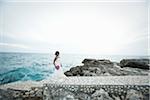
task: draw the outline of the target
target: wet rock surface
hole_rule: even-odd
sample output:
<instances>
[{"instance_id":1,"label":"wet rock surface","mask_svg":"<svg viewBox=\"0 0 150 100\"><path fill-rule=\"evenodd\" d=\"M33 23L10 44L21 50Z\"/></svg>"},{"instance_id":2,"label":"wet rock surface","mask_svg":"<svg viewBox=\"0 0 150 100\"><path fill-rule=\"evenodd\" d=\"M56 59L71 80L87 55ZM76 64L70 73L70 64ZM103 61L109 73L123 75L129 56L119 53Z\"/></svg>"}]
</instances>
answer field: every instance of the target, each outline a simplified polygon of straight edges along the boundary
<instances>
[{"instance_id":1,"label":"wet rock surface","mask_svg":"<svg viewBox=\"0 0 150 100\"><path fill-rule=\"evenodd\" d=\"M149 71L149 59L124 59L120 61L120 63L111 62L110 60L103 59L99 60L93 59L85 59L81 62L84 64L80 66L72 67L68 72L67 70L64 74L67 76L115 76L132 75L148 75Z\"/></svg>"}]
</instances>

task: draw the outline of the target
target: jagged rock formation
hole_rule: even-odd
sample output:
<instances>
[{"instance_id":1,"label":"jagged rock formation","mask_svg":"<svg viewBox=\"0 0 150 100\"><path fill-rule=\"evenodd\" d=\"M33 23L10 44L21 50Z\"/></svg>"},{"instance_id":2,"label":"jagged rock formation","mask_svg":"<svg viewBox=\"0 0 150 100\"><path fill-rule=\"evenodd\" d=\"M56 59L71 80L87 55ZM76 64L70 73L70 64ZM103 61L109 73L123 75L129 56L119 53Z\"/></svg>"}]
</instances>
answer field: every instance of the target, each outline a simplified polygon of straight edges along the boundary
<instances>
[{"instance_id":1,"label":"jagged rock formation","mask_svg":"<svg viewBox=\"0 0 150 100\"><path fill-rule=\"evenodd\" d=\"M32 87L30 89L24 90L22 88L18 89L13 89L14 85L10 85L13 87L9 88L11 87L8 88L6 84L5 88L4 88L0 89L0 100L149 100L149 88L150 90L149 81L148 82L149 78L148 76L111 76L105 77L107 76L104 76L100 77L69 77L68 79L64 79L64 81L55 81L55 82L50 80L48 81L44 84L42 83L41 82L39 83L44 85L42 85L34 87L36 84L32 85L34 83L30 83L30 84ZM17 83L19 84L14 84L17 85L19 87L21 83ZM28 85L28 84L24 84L24 85Z\"/></svg>"},{"instance_id":2,"label":"jagged rock formation","mask_svg":"<svg viewBox=\"0 0 150 100\"><path fill-rule=\"evenodd\" d=\"M22 90L8 89L10 88L3 90L5 89L0 89L0 100L43 100L43 89L40 87L35 87L37 88L33 88L30 90Z\"/></svg>"},{"instance_id":3,"label":"jagged rock formation","mask_svg":"<svg viewBox=\"0 0 150 100\"><path fill-rule=\"evenodd\" d=\"M81 86L73 85L66 85L68 86L62 85L57 85L49 84L45 86L44 85L43 99L46 100L61 100L59 99L67 100L149 100L149 86L143 85L94 85L96 86L90 85L79 85Z\"/></svg>"},{"instance_id":4,"label":"jagged rock formation","mask_svg":"<svg viewBox=\"0 0 150 100\"><path fill-rule=\"evenodd\" d=\"M148 68L149 70L149 60L147 59L139 59L141 60L135 59L125 59L120 61L122 62L118 63L112 62L109 60L101 59L103 60L89 59L85 59L82 61L83 65L81 66L72 67L70 70L65 72L64 74L67 76L110 76L108 75L114 76L131 75L148 75L149 71Z\"/></svg>"}]
</instances>

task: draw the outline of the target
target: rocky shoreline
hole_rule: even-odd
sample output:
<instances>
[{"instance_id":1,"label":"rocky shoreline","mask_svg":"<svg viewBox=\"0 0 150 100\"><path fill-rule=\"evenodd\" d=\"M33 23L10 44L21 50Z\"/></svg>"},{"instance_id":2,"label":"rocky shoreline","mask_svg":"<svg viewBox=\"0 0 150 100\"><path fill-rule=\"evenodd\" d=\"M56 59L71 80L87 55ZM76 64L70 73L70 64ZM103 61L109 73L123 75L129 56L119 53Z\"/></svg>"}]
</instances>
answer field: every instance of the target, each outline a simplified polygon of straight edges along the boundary
<instances>
[{"instance_id":1,"label":"rocky shoreline","mask_svg":"<svg viewBox=\"0 0 150 100\"><path fill-rule=\"evenodd\" d=\"M78 86L74 85L64 86L66 85L59 85L49 84L45 86L44 87L44 95L43 99L46 100L149 100L149 86L143 85L145 86L135 85L82 85ZM52 95L49 95L50 94Z\"/></svg>"},{"instance_id":2,"label":"rocky shoreline","mask_svg":"<svg viewBox=\"0 0 150 100\"><path fill-rule=\"evenodd\" d=\"M73 67L68 71L65 72L65 75L68 76L117 76L134 75L148 75L149 71L150 63L149 59L124 59L119 62L121 63L112 62L109 60L103 59L99 60L93 59L85 59L82 61L83 65L79 66Z\"/></svg>"},{"instance_id":3,"label":"rocky shoreline","mask_svg":"<svg viewBox=\"0 0 150 100\"><path fill-rule=\"evenodd\" d=\"M106 80L104 79L109 79L109 81L114 78L114 80L119 76L126 76L130 78L131 83L133 83L133 79L129 77L135 76L135 81L142 83L146 82L147 83L149 79L147 77L149 73L149 59L125 59L120 61L120 63L112 62L109 60L101 59L103 60L89 59L85 59L82 61L83 65L81 66L72 67L70 70L65 72L66 77L67 76L71 78L67 81L65 78L64 82L57 82L60 84L58 84L51 80L36 82L19 82L1 85L0 86L0 100L63 100L75 100L149 100L149 92L150 88L149 84L141 84L137 85L138 84L115 85L111 85L105 84ZM86 81L90 83L90 81L83 77L87 77L93 78L94 81L91 80L91 83L95 81L95 85L89 85L85 84L83 85L84 82L81 84L79 80L75 78L70 76L82 76ZM101 76L104 82L104 83L100 80L98 81L104 84L102 85L101 86L98 82L96 86L96 82L99 80L96 77L100 78L98 77ZM145 77L147 78L142 78L147 81L138 81L140 80L140 76ZM72 80L72 86L71 84L70 86L68 82ZM117 79L121 81L124 79L120 80L120 78L119 78ZM79 79L82 81L84 81L83 79ZM94 77L89 77L91 76L96 76ZM78 84L75 83L79 82Z\"/></svg>"},{"instance_id":4,"label":"rocky shoreline","mask_svg":"<svg viewBox=\"0 0 150 100\"><path fill-rule=\"evenodd\" d=\"M55 81L55 82L51 80L38 82L38 84L37 84L30 82L29 81L30 85L29 85L25 83L14 83L9 86L8 85L10 84L5 85L2 89L0 85L0 100L149 100L149 90L150 88L148 80L149 80L148 76L102 76L100 77L71 77L62 81ZM28 87L26 88L22 88L23 86ZM19 87L15 87L16 84ZM121 81L119 80L122 79ZM114 80L116 81L111 81Z\"/></svg>"},{"instance_id":5,"label":"rocky shoreline","mask_svg":"<svg viewBox=\"0 0 150 100\"><path fill-rule=\"evenodd\" d=\"M24 90L17 90L13 89L1 90L0 88L0 100L149 100L149 91L150 87L147 85L77 85L79 86L73 85L65 85L49 84L47 85L46 85L41 88L37 87L31 88L32 89L28 91Z\"/></svg>"},{"instance_id":6,"label":"rocky shoreline","mask_svg":"<svg viewBox=\"0 0 150 100\"><path fill-rule=\"evenodd\" d=\"M17 90L19 89L16 90L11 88L5 89L7 90L3 89L0 89L0 100L43 100L43 88L41 87L33 87L29 90Z\"/></svg>"}]
</instances>

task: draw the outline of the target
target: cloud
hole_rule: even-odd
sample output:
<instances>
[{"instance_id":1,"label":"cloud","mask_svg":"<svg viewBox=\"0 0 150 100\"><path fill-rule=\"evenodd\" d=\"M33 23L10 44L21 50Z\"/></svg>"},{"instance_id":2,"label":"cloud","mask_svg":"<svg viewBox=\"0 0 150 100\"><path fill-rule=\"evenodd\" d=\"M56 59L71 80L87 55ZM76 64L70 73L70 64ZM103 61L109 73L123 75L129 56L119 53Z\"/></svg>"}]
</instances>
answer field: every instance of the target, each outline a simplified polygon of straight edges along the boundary
<instances>
[{"instance_id":1,"label":"cloud","mask_svg":"<svg viewBox=\"0 0 150 100\"><path fill-rule=\"evenodd\" d=\"M110 54L114 54L118 53L123 54L126 52L127 54L131 51L138 55L140 50L137 48L141 47L147 43L146 35L147 33L147 9L145 5L145 0L112 0L112 2L123 2L120 4L124 4L124 2L129 2L124 5L118 5L121 3L111 3L116 4L115 6L108 3L108 5L103 4L99 5L95 3L85 3L85 5L79 1L76 1L80 3L71 3L72 5L68 3L58 3L54 1L49 0L45 0L44 3L38 3L34 0L26 0L27 3L24 4L25 0L20 0L24 2L20 2L19 0L11 0L16 2L8 2L3 5L3 12L1 16L4 22L0 25L3 25L2 34L1 46L16 48L25 49L29 50L31 46L35 51L49 52L49 50L54 50L61 49L61 51L69 53L71 52L78 53L89 53ZM128 51L119 51L121 48L126 48ZM145 49L141 49L141 53L145 54ZM109 0L103 1L105 0L99 0L102 2L109 2ZM135 48L135 49L128 47L128 45ZM89 0L84 0L85 2ZM136 2L138 2L138 7ZM5 0L8 1L12 1L10 0ZM41 0L37 0L41 2ZM46 1L49 3L45 3ZM11 52L11 48L9 49Z\"/></svg>"}]
</instances>

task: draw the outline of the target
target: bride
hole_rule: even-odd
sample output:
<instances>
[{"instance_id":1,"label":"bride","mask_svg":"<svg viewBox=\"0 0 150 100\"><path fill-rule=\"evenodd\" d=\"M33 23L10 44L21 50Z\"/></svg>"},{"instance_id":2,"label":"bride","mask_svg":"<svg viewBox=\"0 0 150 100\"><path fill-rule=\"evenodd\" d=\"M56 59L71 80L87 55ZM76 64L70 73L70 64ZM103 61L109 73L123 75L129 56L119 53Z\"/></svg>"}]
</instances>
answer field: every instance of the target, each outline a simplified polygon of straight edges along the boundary
<instances>
[{"instance_id":1,"label":"bride","mask_svg":"<svg viewBox=\"0 0 150 100\"><path fill-rule=\"evenodd\" d=\"M63 71L61 62L60 61L60 56L58 55L60 55L59 51L56 51L55 53L55 57L53 61L54 67L55 65L55 70L53 76L53 78L60 79L58 80L63 79L67 77L65 76Z\"/></svg>"}]
</instances>

